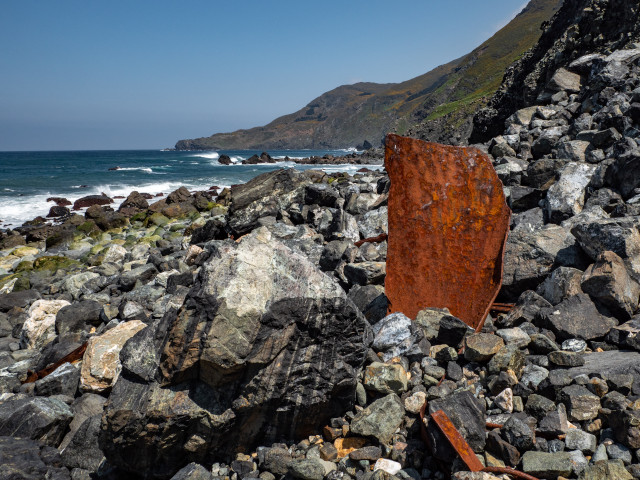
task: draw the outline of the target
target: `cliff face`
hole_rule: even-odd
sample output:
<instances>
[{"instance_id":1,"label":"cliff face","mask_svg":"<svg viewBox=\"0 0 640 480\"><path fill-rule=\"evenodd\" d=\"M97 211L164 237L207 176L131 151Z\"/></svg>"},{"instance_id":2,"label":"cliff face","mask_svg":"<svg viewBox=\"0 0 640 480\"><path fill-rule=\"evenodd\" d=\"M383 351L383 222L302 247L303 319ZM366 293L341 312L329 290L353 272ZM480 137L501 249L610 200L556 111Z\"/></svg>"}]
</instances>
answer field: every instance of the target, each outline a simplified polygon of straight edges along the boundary
<instances>
[{"instance_id":1,"label":"cliff face","mask_svg":"<svg viewBox=\"0 0 640 480\"><path fill-rule=\"evenodd\" d=\"M518 16L491 38L467 55L408 81L395 84L360 83L341 86L316 98L299 111L279 118L265 126L193 139L181 140L175 146L180 150L215 149L266 149L339 148L362 145L365 140L376 146L380 144L386 133L408 134L423 139L453 143L464 143L471 129L471 116L485 104L498 87L507 66L535 44L541 32L540 25L551 17L563 0L532 0Z\"/></svg>"},{"instance_id":2,"label":"cliff face","mask_svg":"<svg viewBox=\"0 0 640 480\"><path fill-rule=\"evenodd\" d=\"M561 8L548 24L538 43L518 61L508 68L502 84L486 108L475 115L471 142L481 142L499 134L503 129L505 119L514 111L527 106L536 104L536 100L556 70L587 53L609 53L614 50L622 48L640 40L640 23L637 18L640 13L640 0L565 0Z\"/></svg>"}]
</instances>

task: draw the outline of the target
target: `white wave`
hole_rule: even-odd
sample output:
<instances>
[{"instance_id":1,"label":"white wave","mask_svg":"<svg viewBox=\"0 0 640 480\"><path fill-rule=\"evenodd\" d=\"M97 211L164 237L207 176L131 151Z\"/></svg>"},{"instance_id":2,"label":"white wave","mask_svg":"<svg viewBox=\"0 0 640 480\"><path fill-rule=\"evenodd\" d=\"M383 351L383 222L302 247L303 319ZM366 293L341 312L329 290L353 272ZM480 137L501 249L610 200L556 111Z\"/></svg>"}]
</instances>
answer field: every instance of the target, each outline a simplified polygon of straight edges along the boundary
<instances>
[{"instance_id":1,"label":"white wave","mask_svg":"<svg viewBox=\"0 0 640 480\"><path fill-rule=\"evenodd\" d=\"M214 159L214 160L219 158L219 153L215 152L205 152L207 153L203 153L192 155L190 156L192 157L205 158L210 159Z\"/></svg>"},{"instance_id":2,"label":"white wave","mask_svg":"<svg viewBox=\"0 0 640 480\"><path fill-rule=\"evenodd\" d=\"M15 190L8 188L4 188L4 191L12 192L16 191Z\"/></svg>"},{"instance_id":3,"label":"white wave","mask_svg":"<svg viewBox=\"0 0 640 480\"><path fill-rule=\"evenodd\" d=\"M298 160L307 158L309 157L299 156L276 156L272 157L272 158L280 160L284 160L285 157L287 157L292 160Z\"/></svg>"},{"instance_id":4,"label":"white wave","mask_svg":"<svg viewBox=\"0 0 640 480\"><path fill-rule=\"evenodd\" d=\"M153 168L145 167L116 167L118 168L114 171L143 171L149 173L154 173L152 169Z\"/></svg>"},{"instance_id":5,"label":"white wave","mask_svg":"<svg viewBox=\"0 0 640 480\"><path fill-rule=\"evenodd\" d=\"M362 150L358 150L358 149L354 147L350 147L345 149L342 149L338 150L344 152L349 153L353 153L362 152Z\"/></svg>"}]
</instances>

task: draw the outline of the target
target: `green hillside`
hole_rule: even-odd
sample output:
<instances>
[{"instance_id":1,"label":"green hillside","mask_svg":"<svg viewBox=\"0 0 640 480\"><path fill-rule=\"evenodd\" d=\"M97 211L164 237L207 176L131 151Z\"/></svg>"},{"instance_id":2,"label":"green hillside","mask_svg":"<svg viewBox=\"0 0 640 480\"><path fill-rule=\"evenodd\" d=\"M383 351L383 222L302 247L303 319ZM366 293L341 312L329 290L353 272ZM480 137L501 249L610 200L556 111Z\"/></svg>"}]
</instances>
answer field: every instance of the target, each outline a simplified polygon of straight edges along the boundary
<instances>
[{"instance_id":1,"label":"green hillside","mask_svg":"<svg viewBox=\"0 0 640 480\"><path fill-rule=\"evenodd\" d=\"M541 34L540 25L551 17L563 0L533 0L510 23L469 54L438 67L423 75L401 83L393 84L360 83L342 86L323 94L295 113L283 116L264 126L227 133L220 133L207 137L179 141L175 147L180 150L217 149L266 149L339 148L361 145L365 140L377 146L389 131L440 141L465 141L455 136L466 135L470 128L472 114L485 104L499 86L506 67L535 44Z\"/></svg>"}]
</instances>

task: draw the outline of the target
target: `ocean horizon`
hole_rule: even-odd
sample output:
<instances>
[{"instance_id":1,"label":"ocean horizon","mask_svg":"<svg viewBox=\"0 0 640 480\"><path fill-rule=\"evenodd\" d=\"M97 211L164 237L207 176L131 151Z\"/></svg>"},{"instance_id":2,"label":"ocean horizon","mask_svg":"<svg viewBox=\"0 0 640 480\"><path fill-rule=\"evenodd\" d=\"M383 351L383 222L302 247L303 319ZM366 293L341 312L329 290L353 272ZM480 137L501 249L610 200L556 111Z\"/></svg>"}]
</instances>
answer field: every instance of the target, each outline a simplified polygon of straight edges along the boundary
<instances>
[{"instance_id":1,"label":"ocean horizon","mask_svg":"<svg viewBox=\"0 0 640 480\"><path fill-rule=\"evenodd\" d=\"M310 150L270 150L266 151L278 162L271 164L242 165L241 162L255 154L260 155L263 150L179 151L171 150L97 150L0 152L0 229L14 228L38 216L46 216L54 203L46 199L52 197L64 197L72 202L81 197L103 193L111 197L124 197L116 200L112 208L116 208L132 190L153 195L166 194L182 186L192 190L207 190L214 185L221 188L246 182L260 174L280 168L320 169L328 173L341 171L355 173L362 165L346 164L332 165L301 165L284 158L293 160L314 156L341 156L357 151L353 148L344 149ZM222 154L228 155L234 164L222 165L217 161Z\"/></svg>"}]
</instances>

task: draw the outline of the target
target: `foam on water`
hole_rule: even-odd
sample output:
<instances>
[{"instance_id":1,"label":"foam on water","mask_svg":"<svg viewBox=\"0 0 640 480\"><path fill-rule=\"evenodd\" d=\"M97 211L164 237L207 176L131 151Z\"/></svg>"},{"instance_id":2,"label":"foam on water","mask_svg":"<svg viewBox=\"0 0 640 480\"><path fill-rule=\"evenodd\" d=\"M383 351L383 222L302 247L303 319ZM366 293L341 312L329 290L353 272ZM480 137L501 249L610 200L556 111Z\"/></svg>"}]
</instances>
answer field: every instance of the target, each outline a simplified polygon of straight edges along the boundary
<instances>
[{"instance_id":1,"label":"foam on water","mask_svg":"<svg viewBox=\"0 0 640 480\"><path fill-rule=\"evenodd\" d=\"M148 173L154 173L152 169L153 168L145 167L118 167L115 171L140 171Z\"/></svg>"},{"instance_id":2,"label":"foam on water","mask_svg":"<svg viewBox=\"0 0 640 480\"><path fill-rule=\"evenodd\" d=\"M214 159L214 160L219 158L219 153L217 152L205 152L207 153L202 153L191 155L191 157Z\"/></svg>"}]
</instances>

